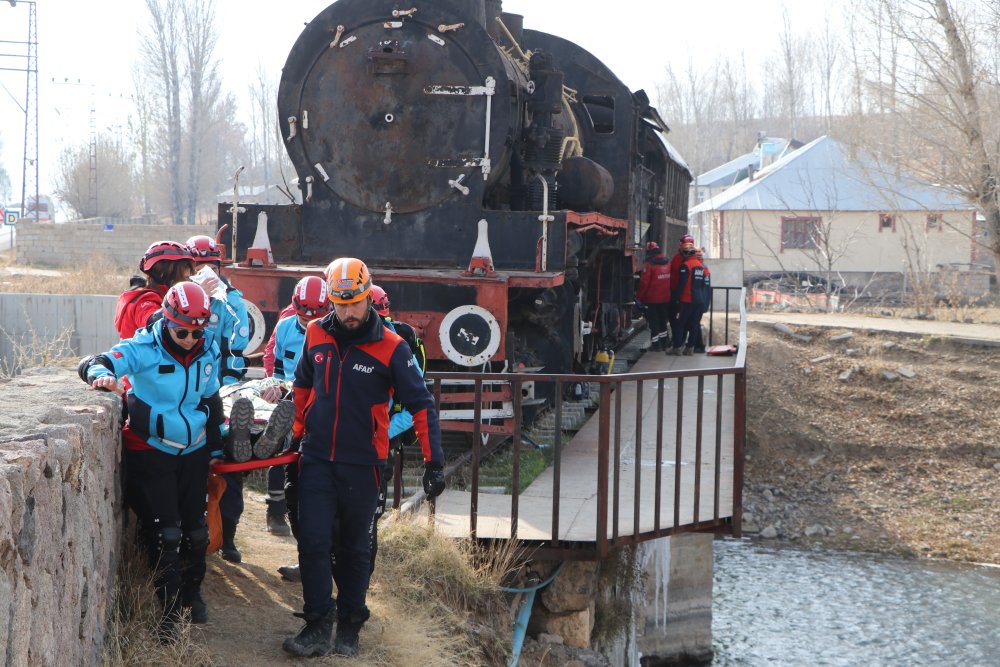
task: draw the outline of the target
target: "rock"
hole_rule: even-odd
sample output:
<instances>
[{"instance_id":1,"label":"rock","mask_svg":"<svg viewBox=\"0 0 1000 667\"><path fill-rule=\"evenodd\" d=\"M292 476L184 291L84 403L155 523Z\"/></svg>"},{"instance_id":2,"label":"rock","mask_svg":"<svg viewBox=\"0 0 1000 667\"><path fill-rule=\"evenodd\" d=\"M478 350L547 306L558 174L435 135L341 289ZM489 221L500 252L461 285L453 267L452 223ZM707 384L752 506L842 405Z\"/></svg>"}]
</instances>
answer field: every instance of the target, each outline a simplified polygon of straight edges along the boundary
<instances>
[{"instance_id":1,"label":"rock","mask_svg":"<svg viewBox=\"0 0 1000 667\"><path fill-rule=\"evenodd\" d=\"M845 333L839 334L831 337L830 340L832 342L838 342L848 340L854 336L850 331Z\"/></svg>"},{"instance_id":2,"label":"rock","mask_svg":"<svg viewBox=\"0 0 1000 667\"><path fill-rule=\"evenodd\" d=\"M769 503L774 501L774 496L772 492L768 489L765 489L762 495L763 495L764 499Z\"/></svg>"},{"instance_id":3,"label":"rock","mask_svg":"<svg viewBox=\"0 0 1000 667\"><path fill-rule=\"evenodd\" d=\"M760 533L760 537L767 539L773 539L777 538L778 534L777 529L773 525L769 525L763 529Z\"/></svg>"},{"instance_id":4,"label":"rock","mask_svg":"<svg viewBox=\"0 0 1000 667\"><path fill-rule=\"evenodd\" d=\"M754 522L755 517L752 513L744 511L742 517L742 521L744 525L750 523Z\"/></svg>"},{"instance_id":5,"label":"rock","mask_svg":"<svg viewBox=\"0 0 1000 667\"><path fill-rule=\"evenodd\" d=\"M813 524L815 525L808 526L805 531L805 537L821 536L825 536L827 531L825 527L819 524Z\"/></svg>"},{"instance_id":6,"label":"rock","mask_svg":"<svg viewBox=\"0 0 1000 667\"><path fill-rule=\"evenodd\" d=\"M589 608L578 611L554 614L547 619L546 628L547 633L561 636L567 646L579 648L589 648L591 637L592 621L592 612Z\"/></svg>"},{"instance_id":7,"label":"rock","mask_svg":"<svg viewBox=\"0 0 1000 667\"><path fill-rule=\"evenodd\" d=\"M853 529L849 526L845 526L842 528L842 532L849 535L853 533Z\"/></svg>"},{"instance_id":8,"label":"rock","mask_svg":"<svg viewBox=\"0 0 1000 667\"><path fill-rule=\"evenodd\" d=\"M993 467L995 470L1000 471L1000 463L996 463L998 464L994 464Z\"/></svg>"},{"instance_id":9,"label":"rock","mask_svg":"<svg viewBox=\"0 0 1000 667\"><path fill-rule=\"evenodd\" d=\"M593 601L597 588L597 562L580 561L568 563L560 572L554 581L541 592L541 601L549 611L557 613L586 610Z\"/></svg>"},{"instance_id":10,"label":"rock","mask_svg":"<svg viewBox=\"0 0 1000 667\"><path fill-rule=\"evenodd\" d=\"M804 335L795 333L790 327L782 323L774 323L772 328L792 338L801 342L811 342L812 338L811 336Z\"/></svg>"},{"instance_id":11,"label":"rock","mask_svg":"<svg viewBox=\"0 0 1000 667\"><path fill-rule=\"evenodd\" d=\"M862 350L855 348L845 348L845 355L852 357L857 356L861 356L863 352Z\"/></svg>"},{"instance_id":12,"label":"rock","mask_svg":"<svg viewBox=\"0 0 1000 667\"><path fill-rule=\"evenodd\" d=\"M824 355L811 359L810 358L810 363L816 364L817 363L821 363L833 359L833 355L828 354Z\"/></svg>"},{"instance_id":13,"label":"rock","mask_svg":"<svg viewBox=\"0 0 1000 667\"><path fill-rule=\"evenodd\" d=\"M819 455L811 458L807 461L808 465L813 466L817 465L820 461L821 462L825 457L824 453Z\"/></svg>"},{"instance_id":14,"label":"rock","mask_svg":"<svg viewBox=\"0 0 1000 667\"><path fill-rule=\"evenodd\" d=\"M561 645L564 644L564 640L561 636L553 634L547 633L540 633L537 638L537 641L541 644L557 644Z\"/></svg>"},{"instance_id":15,"label":"rock","mask_svg":"<svg viewBox=\"0 0 1000 667\"><path fill-rule=\"evenodd\" d=\"M886 370L882 370L880 374L883 379L887 381L895 381L899 379L899 376L891 371Z\"/></svg>"},{"instance_id":16,"label":"rock","mask_svg":"<svg viewBox=\"0 0 1000 667\"><path fill-rule=\"evenodd\" d=\"M886 350L890 350L898 346L897 345L896 343L891 341L886 341L888 342L883 343L882 347Z\"/></svg>"},{"instance_id":17,"label":"rock","mask_svg":"<svg viewBox=\"0 0 1000 667\"><path fill-rule=\"evenodd\" d=\"M860 371L860 367L857 365L853 365L848 369L844 371L838 376L838 380L843 382L847 382L851 380L855 374Z\"/></svg>"},{"instance_id":18,"label":"rock","mask_svg":"<svg viewBox=\"0 0 1000 667\"><path fill-rule=\"evenodd\" d=\"M897 374L907 379L911 379L915 377L915 372L911 369L907 367L898 367L895 371Z\"/></svg>"}]
</instances>

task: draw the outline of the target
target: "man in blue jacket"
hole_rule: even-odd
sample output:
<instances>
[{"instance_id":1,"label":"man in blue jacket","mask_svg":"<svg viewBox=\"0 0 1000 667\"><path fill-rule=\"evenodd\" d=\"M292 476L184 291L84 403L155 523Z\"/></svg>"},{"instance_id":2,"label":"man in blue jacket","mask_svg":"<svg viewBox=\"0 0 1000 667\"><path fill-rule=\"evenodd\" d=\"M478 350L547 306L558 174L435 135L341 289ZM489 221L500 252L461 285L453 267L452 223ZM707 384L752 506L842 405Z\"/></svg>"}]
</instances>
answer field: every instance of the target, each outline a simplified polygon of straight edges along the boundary
<instances>
[{"instance_id":1,"label":"man in blue jacket","mask_svg":"<svg viewBox=\"0 0 1000 667\"><path fill-rule=\"evenodd\" d=\"M433 403L407 342L385 327L371 305L371 276L365 263L355 258L341 258L332 262L328 274L329 293L335 312L308 324L305 342L293 384L296 408L293 436L300 441L299 500L299 556L304 602L302 617L306 622L299 634L284 641L283 649L296 656L358 655L360 630L370 614L365 604L370 575L370 527L375 513L389 449L389 407L397 399L410 410L425 462L424 489L429 498L438 496L445 488L439 421ZM338 598L333 600L331 574L338 582ZM336 573L331 570L331 547L336 555ZM330 640L335 621L337 629L335 642Z\"/></svg>"}]
</instances>

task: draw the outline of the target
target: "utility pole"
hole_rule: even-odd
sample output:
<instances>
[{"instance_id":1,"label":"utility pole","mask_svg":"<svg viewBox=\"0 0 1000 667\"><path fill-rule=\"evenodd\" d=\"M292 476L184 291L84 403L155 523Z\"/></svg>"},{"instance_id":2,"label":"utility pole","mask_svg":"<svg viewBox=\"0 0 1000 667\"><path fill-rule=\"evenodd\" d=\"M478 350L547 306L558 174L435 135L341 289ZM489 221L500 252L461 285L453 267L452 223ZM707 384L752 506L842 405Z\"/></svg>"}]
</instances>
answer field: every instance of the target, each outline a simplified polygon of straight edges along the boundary
<instances>
[{"instance_id":1,"label":"utility pole","mask_svg":"<svg viewBox=\"0 0 1000 667\"><path fill-rule=\"evenodd\" d=\"M7 0L10 6L16 8L17 4L27 5L29 13L28 26L28 38L26 42L14 41L0 42L6 44L26 46L26 53L0 53L0 57L24 58L24 67L0 67L0 70L26 72L26 92L23 106L18 103L25 115L22 178L21 209L20 214L24 216L28 207L28 195L33 192L34 200L34 220L38 222L40 202L39 180L38 139L38 98L37 21L36 4L34 0Z\"/></svg>"},{"instance_id":2,"label":"utility pole","mask_svg":"<svg viewBox=\"0 0 1000 667\"><path fill-rule=\"evenodd\" d=\"M98 141L96 113L95 88L94 84L83 83L80 79L72 81L67 78L60 82L53 78L51 82L55 85L78 86L85 86L89 88L90 92L89 133L89 179L88 183L89 207L95 217L99 216L98 204L97 161L97 145Z\"/></svg>"}]
</instances>

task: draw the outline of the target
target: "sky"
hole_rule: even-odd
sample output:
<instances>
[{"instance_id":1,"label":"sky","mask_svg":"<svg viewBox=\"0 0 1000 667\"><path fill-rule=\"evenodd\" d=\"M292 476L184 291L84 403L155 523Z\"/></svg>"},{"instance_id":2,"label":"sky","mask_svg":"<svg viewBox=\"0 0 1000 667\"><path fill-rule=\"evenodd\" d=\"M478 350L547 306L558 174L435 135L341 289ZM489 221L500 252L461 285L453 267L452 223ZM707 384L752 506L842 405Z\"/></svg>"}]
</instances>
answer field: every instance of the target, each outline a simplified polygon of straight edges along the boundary
<instances>
[{"instance_id":1,"label":"sky","mask_svg":"<svg viewBox=\"0 0 1000 667\"><path fill-rule=\"evenodd\" d=\"M644 88L652 98L669 62L678 70L690 63L705 68L720 59L745 54L751 71L759 67L764 56L773 48L769 37L781 31L783 11L787 11L793 25L804 30L819 30L825 15L844 1L808 2L785 0L703 0L699 2L665 0L503 0L504 11L523 14L525 27L555 34L578 43L600 59L633 90ZM38 49L40 186L43 193L50 192L59 156L65 148L87 144L92 108L98 131L124 131L131 108L131 73L146 15L143 0L36 0ZM287 54L305 24L330 4L329 0L215 0L219 39L217 50L225 87L243 100L259 66L278 78ZM20 199L23 157L25 73L0 70L0 161L11 179L14 202ZM21 0L12 8L7 0L0 0L0 54L24 53L25 46L3 42L27 41L29 7ZM0 55L0 67L22 68L25 60ZM400 5L417 6L429 0L400 0Z\"/></svg>"}]
</instances>

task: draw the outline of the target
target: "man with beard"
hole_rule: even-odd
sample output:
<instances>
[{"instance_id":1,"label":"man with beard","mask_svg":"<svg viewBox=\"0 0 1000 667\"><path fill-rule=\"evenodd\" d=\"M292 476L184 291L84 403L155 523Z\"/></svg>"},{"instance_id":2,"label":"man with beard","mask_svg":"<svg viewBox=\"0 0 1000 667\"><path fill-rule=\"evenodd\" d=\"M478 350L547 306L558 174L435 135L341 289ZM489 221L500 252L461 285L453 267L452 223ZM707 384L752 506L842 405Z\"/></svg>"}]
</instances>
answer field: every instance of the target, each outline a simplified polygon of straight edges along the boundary
<instances>
[{"instance_id":1,"label":"man with beard","mask_svg":"<svg viewBox=\"0 0 1000 667\"><path fill-rule=\"evenodd\" d=\"M370 614L365 604L371 570L369 529L374 517L389 448L389 405L396 399L409 408L425 462L424 489L429 498L437 497L445 488L439 420L432 399L406 341L385 327L372 306L371 275L365 263L355 258L339 258L329 266L327 277L333 312L309 323L293 383L296 411L293 436L300 443L299 480L299 559L304 601L302 617L306 623L298 634L283 641L284 650L296 656L322 656L331 652L352 657L359 652L359 632ZM339 586L336 602L332 597L331 574ZM335 641L330 641L335 621L337 630ZM331 548L337 565L331 566Z\"/></svg>"}]
</instances>

